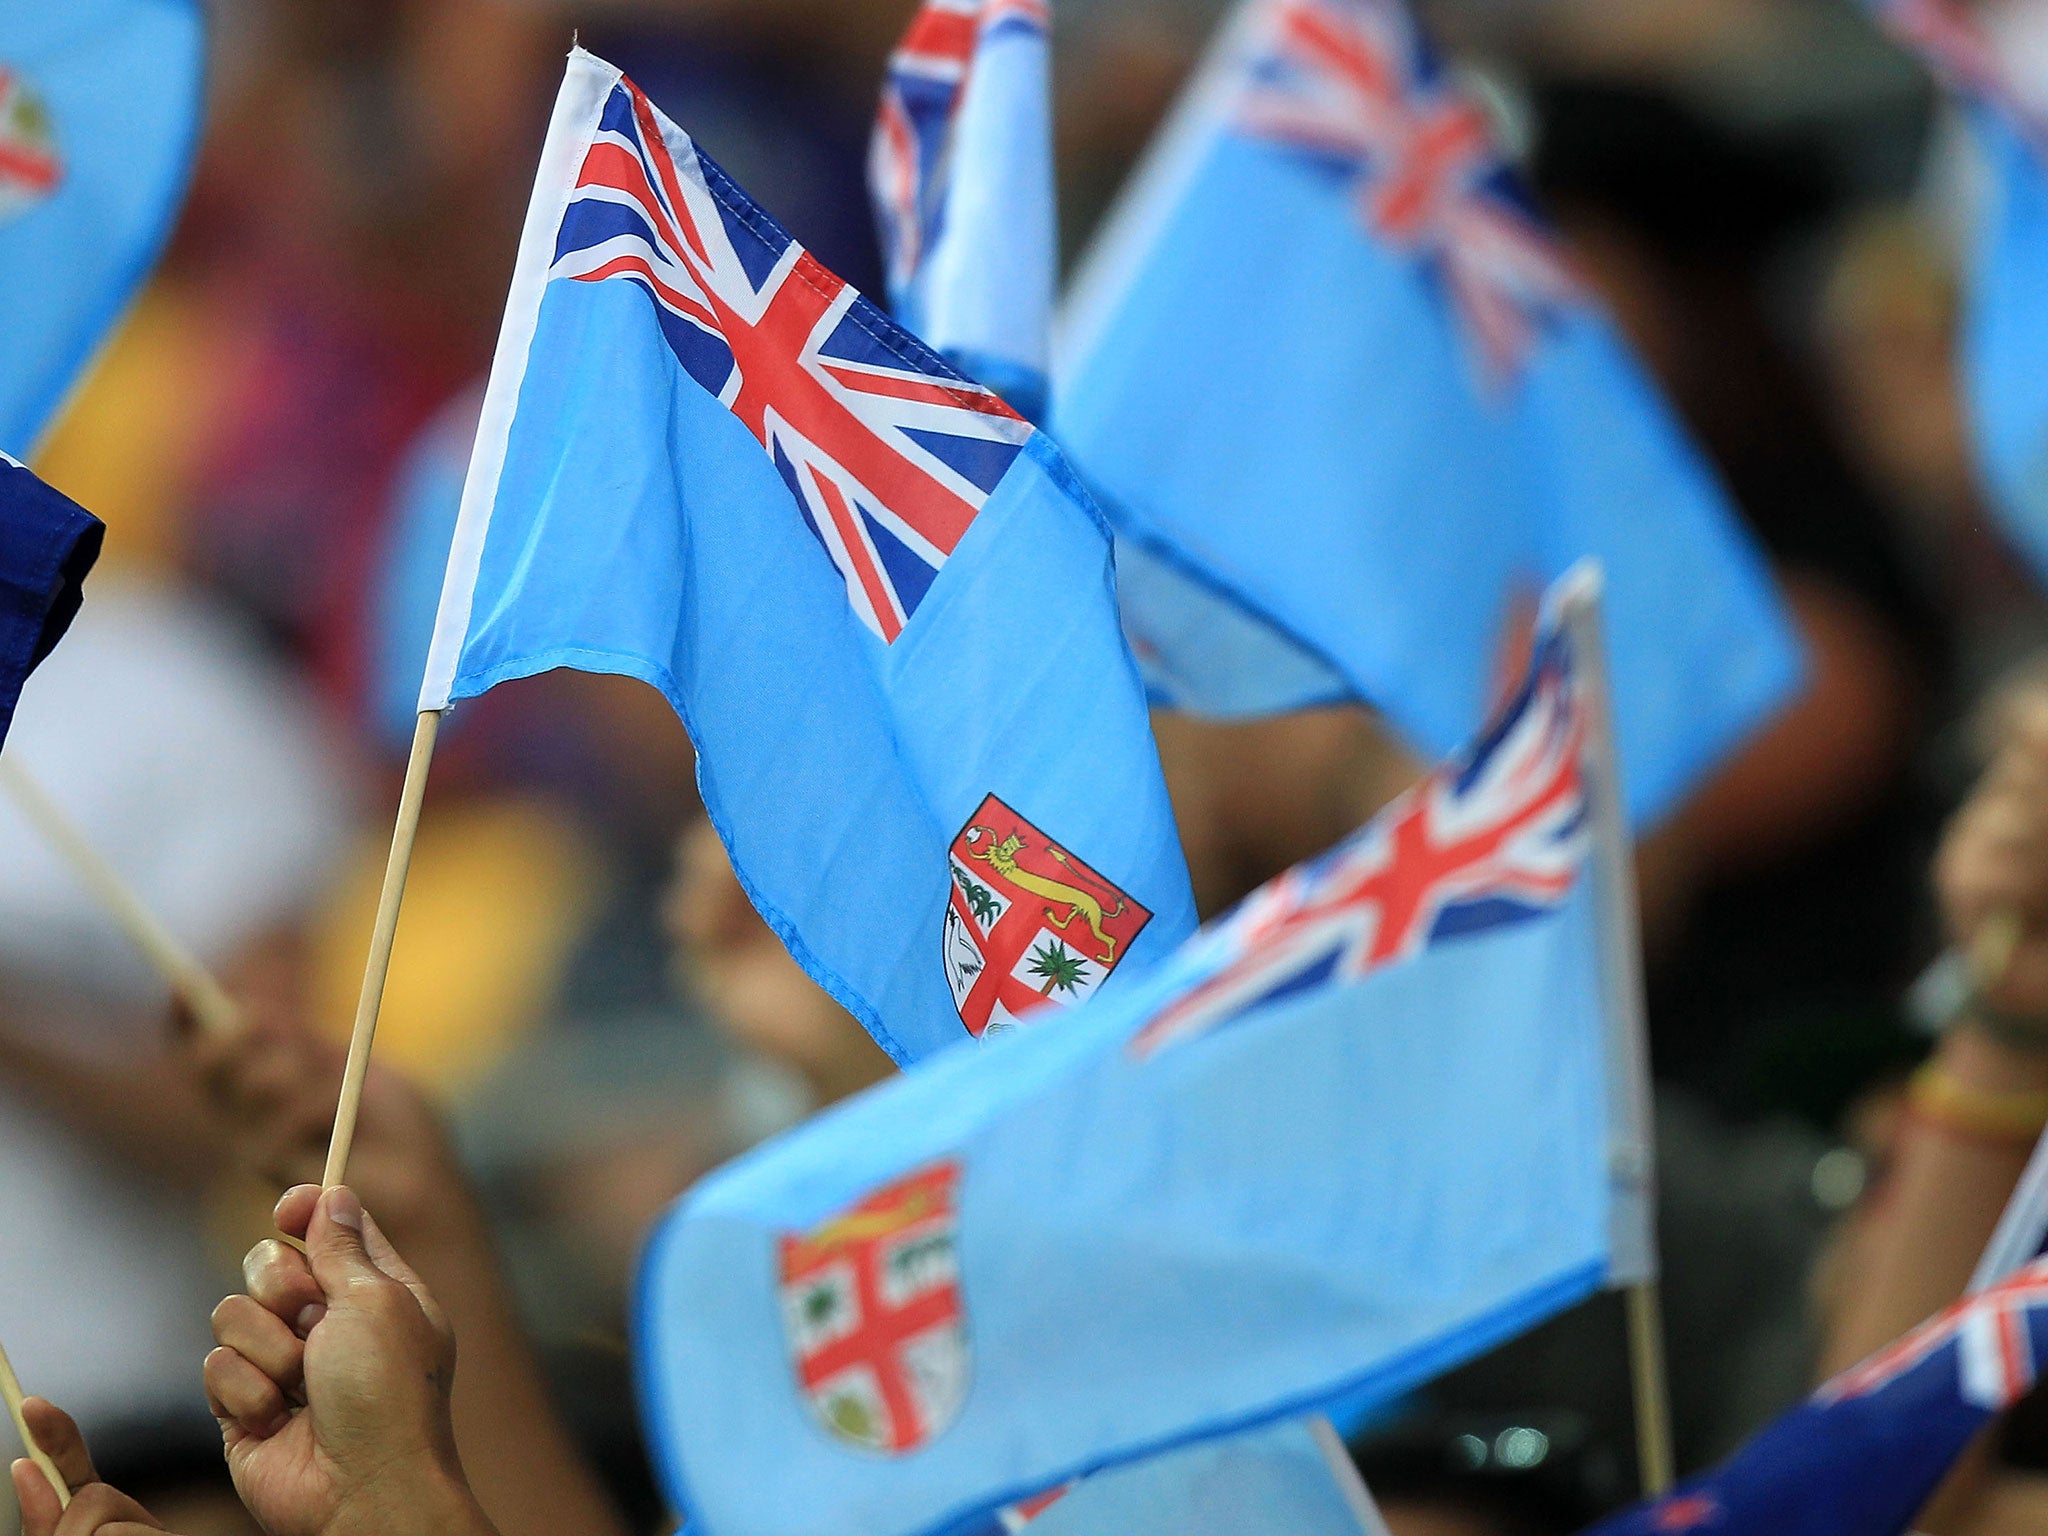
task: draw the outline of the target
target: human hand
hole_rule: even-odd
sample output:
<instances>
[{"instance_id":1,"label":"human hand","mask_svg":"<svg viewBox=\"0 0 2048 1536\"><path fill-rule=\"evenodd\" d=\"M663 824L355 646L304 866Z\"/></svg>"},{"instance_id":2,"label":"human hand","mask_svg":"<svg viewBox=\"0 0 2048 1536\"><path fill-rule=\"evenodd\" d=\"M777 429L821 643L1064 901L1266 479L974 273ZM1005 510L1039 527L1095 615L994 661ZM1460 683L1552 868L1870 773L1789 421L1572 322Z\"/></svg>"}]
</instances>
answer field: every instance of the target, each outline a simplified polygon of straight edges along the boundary
<instances>
[{"instance_id":1,"label":"human hand","mask_svg":"<svg viewBox=\"0 0 2048 1536\"><path fill-rule=\"evenodd\" d=\"M2048 1019L2048 688L2035 686L2015 694L2002 709L1994 761L1948 827L1934 868L1945 925L1956 943L1973 953L1976 983L1987 1006L2015 1017Z\"/></svg>"},{"instance_id":2,"label":"human hand","mask_svg":"<svg viewBox=\"0 0 2048 1536\"><path fill-rule=\"evenodd\" d=\"M21 1411L29 1432L73 1492L67 1509L41 1469L27 1457L12 1462L11 1477L21 1512L23 1536L139 1536L145 1532L162 1532L165 1528L133 1499L100 1481L83 1438L71 1417L43 1398L26 1398Z\"/></svg>"},{"instance_id":3,"label":"human hand","mask_svg":"<svg viewBox=\"0 0 2048 1536\"><path fill-rule=\"evenodd\" d=\"M488 1536L493 1531L471 1493L456 1452L450 1402L456 1344L437 1303L349 1190L300 1186L287 1193L275 1211L280 1232L306 1240L303 1255L275 1238L257 1245L244 1261L248 1293L224 1299L213 1318L217 1347L205 1360L208 1399L222 1428L229 1469L246 1506L272 1536Z\"/></svg>"},{"instance_id":4,"label":"human hand","mask_svg":"<svg viewBox=\"0 0 2048 1536\"><path fill-rule=\"evenodd\" d=\"M238 1162L274 1189L320 1182L343 1074L344 1048L291 1019L260 1015L235 1036L203 1031L182 1015L176 1020L180 1062L199 1085ZM425 1093L401 1074L374 1062L367 1077L349 1164L350 1185L403 1249L423 1259L453 1237L473 1242L481 1237L483 1220L437 1108Z\"/></svg>"}]
</instances>

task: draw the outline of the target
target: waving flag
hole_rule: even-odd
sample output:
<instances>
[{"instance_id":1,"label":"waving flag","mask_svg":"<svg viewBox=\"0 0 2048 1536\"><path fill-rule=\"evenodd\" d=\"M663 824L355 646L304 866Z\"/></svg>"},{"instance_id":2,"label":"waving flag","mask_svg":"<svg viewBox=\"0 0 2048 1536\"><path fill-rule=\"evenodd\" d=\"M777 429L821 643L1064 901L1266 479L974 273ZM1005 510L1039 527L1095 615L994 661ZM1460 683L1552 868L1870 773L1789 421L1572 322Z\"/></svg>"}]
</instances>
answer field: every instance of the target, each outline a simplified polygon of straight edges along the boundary
<instances>
[{"instance_id":1,"label":"waving flag","mask_svg":"<svg viewBox=\"0 0 2048 1536\"><path fill-rule=\"evenodd\" d=\"M1335 691L1366 698L1423 748L1440 754L1476 729L1536 592L1581 556L1605 565L1618 728L1634 820L1655 819L1793 689L1798 652L1765 573L1714 481L1536 216L1477 110L1427 46L1400 0L1246 0L1085 265L1064 316L1055 375L1054 428L1105 499L1122 539L1153 554L1156 582L1126 587L1126 614L1156 692L1193 710L1232 715L1326 701ZM1190 590L1238 607L1237 634L1189 633L1182 613Z\"/></svg>"},{"instance_id":2,"label":"waving flag","mask_svg":"<svg viewBox=\"0 0 2048 1536\"><path fill-rule=\"evenodd\" d=\"M808 255L618 71L580 50L572 55L542 160L459 518L419 707L433 711L509 679L564 665L643 678L675 705L697 750L704 801L750 897L807 970L901 1062L1081 996L1169 951L1192 929L1192 900L1139 683L1118 629L1107 530L1049 442L989 391L968 381Z\"/></svg>"},{"instance_id":3,"label":"waving flag","mask_svg":"<svg viewBox=\"0 0 2048 1536\"><path fill-rule=\"evenodd\" d=\"M2048 336L2048 120L2016 91L1993 41L1970 14L1943 0L1866 0L1868 7L1897 41L1921 58L1937 78L1963 102L1988 175L1971 256L1962 349L1968 402L1983 481L2002 523L2041 578L2048 581L2048 379L2039 363L2042 337Z\"/></svg>"},{"instance_id":4,"label":"waving flag","mask_svg":"<svg viewBox=\"0 0 2048 1536\"><path fill-rule=\"evenodd\" d=\"M36 443L97 346L153 266L183 192L195 148L202 104L204 22L197 0L0 0L0 446L25 452Z\"/></svg>"},{"instance_id":5,"label":"waving flag","mask_svg":"<svg viewBox=\"0 0 2048 1536\"><path fill-rule=\"evenodd\" d=\"M1587 863L1594 841L1618 843L1618 820L1585 756L1593 717L1573 635L1545 631L1529 679L1485 737L1347 841L1270 885L1138 985L1059 1021L933 1061L764 1147L701 1184L655 1233L637 1312L643 1397L656 1453L678 1505L724 1536L847 1530L886 1536L967 1529L1006 1502L1088 1472L1307 1411L1334 1397L1392 1396L1589 1293L1631 1263L1620 1234L1640 1192L1621 1182L1639 1147L1628 1107L1610 1096L1602 956L1607 860Z\"/></svg>"},{"instance_id":6,"label":"waving flag","mask_svg":"<svg viewBox=\"0 0 2048 1536\"><path fill-rule=\"evenodd\" d=\"M99 554L104 530L98 521L5 454L0 454L0 743L4 743L25 680L61 638L80 606L82 582Z\"/></svg>"},{"instance_id":7,"label":"waving flag","mask_svg":"<svg viewBox=\"0 0 2048 1536\"><path fill-rule=\"evenodd\" d=\"M889 276L890 303L898 319L965 372L993 387L1024 414L1036 418L1043 410L1057 242L1049 95L1049 14L1047 0L924 0L890 62L870 155L870 179Z\"/></svg>"},{"instance_id":8,"label":"waving flag","mask_svg":"<svg viewBox=\"0 0 2048 1536\"><path fill-rule=\"evenodd\" d=\"M962 369L990 383L1027 417L1042 415L1057 258L1048 75L1049 15L1044 0L925 0L891 60L871 148L870 177L895 314ZM1359 1529L1324 1462L1295 1454L1311 1439L1299 1426L1159 1460L1110 1489L1091 1484L1071 1497L1066 1486L996 1512L987 1534L1020 1532L1058 1507L1047 1536L1142 1536L1151 1531L1286 1529L1292 1536ZM1061 972L1058 954L1045 951L1032 906L1013 903L993 923L984 949L971 941L948 953L979 974L963 988L970 1023L998 1003L1013 1009ZM1203 634L1227 634L1243 623L1228 603L1184 593L1176 611ZM1120 549L1120 585L1161 581L1145 551ZM960 896L994 917L995 883L984 878L965 883ZM970 941L971 906L955 916L949 936ZM975 868L976 851L963 845L955 850L963 869Z\"/></svg>"},{"instance_id":9,"label":"waving flag","mask_svg":"<svg viewBox=\"0 0 2048 1536\"><path fill-rule=\"evenodd\" d=\"M1604 1523L1588 1536L1684 1536L1725 1532L1753 1536L1901 1536L1964 1452L1993 1420L2031 1388L2048 1345L2048 1260L2038 1260L1999 1284L1958 1304L1821 1389L1813 1398L1767 1428L1717 1471L1686 1483L1668 1497Z\"/></svg>"}]
</instances>

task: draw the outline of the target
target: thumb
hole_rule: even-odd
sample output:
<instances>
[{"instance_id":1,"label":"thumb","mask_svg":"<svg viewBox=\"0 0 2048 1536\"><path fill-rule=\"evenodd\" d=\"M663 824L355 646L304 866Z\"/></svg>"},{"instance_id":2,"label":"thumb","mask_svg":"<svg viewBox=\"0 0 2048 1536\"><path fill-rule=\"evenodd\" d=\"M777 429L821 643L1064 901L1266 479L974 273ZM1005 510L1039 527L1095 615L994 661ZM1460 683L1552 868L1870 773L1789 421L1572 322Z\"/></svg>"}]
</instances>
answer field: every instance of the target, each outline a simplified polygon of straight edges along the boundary
<instances>
[{"instance_id":1,"label":"thumb","mask_svg":"<svg viewBox=\"0 0 2048 1536\"><path fill-rule=\"evenodd\" d=\"M322 1192L306 1232L306 1251L312 1274L330 1301L351 1290L387 1283L388 1278L372 1260L365 1241L365 1214L359 1198L348 1188L339 1186Z\"/></svg>"}]
</instances>

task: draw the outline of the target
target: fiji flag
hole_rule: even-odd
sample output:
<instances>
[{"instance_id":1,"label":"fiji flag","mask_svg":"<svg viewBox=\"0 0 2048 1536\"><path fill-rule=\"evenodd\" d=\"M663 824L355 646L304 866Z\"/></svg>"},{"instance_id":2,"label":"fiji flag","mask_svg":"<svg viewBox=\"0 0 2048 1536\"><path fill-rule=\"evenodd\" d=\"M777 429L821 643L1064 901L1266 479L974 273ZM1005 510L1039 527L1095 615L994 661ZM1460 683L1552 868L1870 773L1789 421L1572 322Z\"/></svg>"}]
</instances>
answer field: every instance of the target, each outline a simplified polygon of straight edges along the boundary
<instances>
[{"instance_id":1,"label":"fiji flag","mask_svg":"<svg viewBox=\"0 0 2048 1536\"><path fill-rule=\"evenodd\" d=\"M432 711L509 679L563 666L633 675L659 688L682 716L697 751L703 799L750 897L808 971L902 1063L1096 989L1165 955L1193 929L1192 899L1139 682L1118 628L1108 532L1052 445L991 392L965 379L810 256L611 65L574 52L545 145L458 522L419 707Z\"/></svg>"},{"instance_id":2,"label":"fiji flag","mask_svg":"<svg viewBox=\"0 0 2048 1536\"><path fill-rule=\"evenodd\" d=\"M29 674L61 638L80 606L82 582L98 556L103 536L102 524L8 456L0 453L0 744L4 742L22 688Z\"/></svg>"},{"instance_id":3,"label":"fiji flag","mask_svg":"<svg viewBox=\"0 0 2048 1536\"><path fill-rule=\"evenodd\" d=\"M788 1536L831 1530L886 1536L982 1530L991 1510L1083 1474L1312 1411L1326 1402L1387 1399L1589 1294L1631 1261L1639 1133L1610 1077L1602 950L1605 848L1619 848L1619 823L1585 754L1595 715L1565 632L1539 637L1533 673L1481 740L1333 851L1282 876L1140 983L1043 1029L1019 1030L981 1051L955 1051L846 1104L711 1176L656 1229L643 1269L637 1327L643 1403L655 1453L678 1505L718 1536Z\"/></svg>"},{"instance_id":4,"label":"fiji flag","mask_svg":"<svg viewBox=\"0 0 2048 1536\"><path fill-rule=\"evenodd\" d=\"M925 0L891 59L871 148L869 174L889 275L890 302L897 318L962 370L992 387L1029 418L1042 414L1057 250L1049 95L1049 14L1046 0Z\"/></svg>"},{"instance_id":5,"label":"fiji flag","mask_svg":"<svg viewBox=\"0 0 2048 1536\"><path fill-rule=\"evenodd\" d=\"M1681 1486L1669 1496L1595 1527L1596 1536L1900 1536L1983 1429L2031 1389L2048 1348L2048 1260L2037 1260L2000 1283L1957 1304L1821 1389L1813 1398L1767 1428L1720 1469Z\"/></svg>"},{"instance_id":6,"label":"fiji flag","mask_svg":"<svg viewBox=\"0 0 2048 1536\"><path fill-rule=\"evenodd\" d=\"M1986 190L1970 259L1969 298L1962 342L1967 398L1984 484L2008 533L2042 578L2048 581L2048 370L2041 367L2043 340L2048 337L2048 122L2015 92L1993 44L1970 15L1941 0L1866 0L1891 36L1924 60L1934 75L1963 100L1984 163Z\"/></svg>"},{"instance_id":7,"label":"fiji flag","mask_svg":"<svg viewBox=\"0 0 2048 1536\"><path fill-rule=\"evenodd\" d=\"M1245 0L1075 284L1056 349L1053 425L1128 540L1154 556L1148 584L1127 583L1126 609L1152 684L1170 701L1208 713L1245 713L1359 695L1429 752L1442 753L1471 732L1525 637L1534 594L1579 557L1599 557L1606 570L1617 723L1633 818L1654 819L1791 692L1799 677L1798 651L1767 576L1708 471L1528 206L1479 109L1449 78L1399 0ZM1188 622L1188 593L1206 594L1218 624ZM1284 640L1304 656L1274 666Z\"/></svg>"},{"instance_id":8,"label":"fiji flag","mask_svg":"<svg viewBox=\"0 0 2048 1536\"><path fill-rule=\"evenodd\" d=\"M96 347L156 260L184 188L194 152L202 107L204 26L198 0L0 0L0 446L25 452L35 444Z\"/></svg>"}]
</instances>

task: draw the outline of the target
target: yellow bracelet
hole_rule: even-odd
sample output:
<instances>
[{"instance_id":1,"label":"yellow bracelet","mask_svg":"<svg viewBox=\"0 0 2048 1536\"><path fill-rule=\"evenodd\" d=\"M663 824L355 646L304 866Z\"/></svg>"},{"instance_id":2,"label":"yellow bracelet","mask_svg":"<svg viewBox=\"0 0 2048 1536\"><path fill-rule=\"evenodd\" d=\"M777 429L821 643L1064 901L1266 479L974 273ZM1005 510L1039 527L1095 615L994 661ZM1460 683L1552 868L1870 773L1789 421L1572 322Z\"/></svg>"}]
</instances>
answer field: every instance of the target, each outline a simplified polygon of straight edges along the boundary
<instances>
[{"instance_id":1,"label":"yellow bracelet","mask_svg":"<svg viewBox=\"0 0 2048 1536\"><path fill-rule=\"evenodd\" d=\"M1908 1098L1912 1110L1923 1120L1945 1129L1981 1138L2033 1142L2048 1128L2048 1092L1998 1092L1976 1088L1959 1080L1935 1062L1929 1062L1912 1077Z\"/></svg>"}]
</instances>

